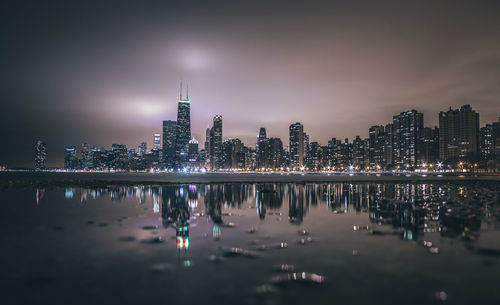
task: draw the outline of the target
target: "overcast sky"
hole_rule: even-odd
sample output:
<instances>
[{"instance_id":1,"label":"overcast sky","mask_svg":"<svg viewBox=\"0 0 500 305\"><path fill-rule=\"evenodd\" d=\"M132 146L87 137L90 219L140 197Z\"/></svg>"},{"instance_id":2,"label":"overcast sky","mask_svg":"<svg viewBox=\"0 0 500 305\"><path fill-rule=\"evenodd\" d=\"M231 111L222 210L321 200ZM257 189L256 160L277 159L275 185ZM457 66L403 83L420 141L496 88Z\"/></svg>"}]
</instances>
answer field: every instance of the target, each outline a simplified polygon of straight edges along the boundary
<instances>
[{"instance_id":1,"label":"overcast sky","mask_svg":"<svg viewBox=\"0 0 500 305\"><path fill-rule=\"evenodd\" d=\"M423 112L425 126L437 125L438 111L470 104L480 115L481 125L497 120L500 113L500 1L303 1L267 1L153 1L139 1L135 4L118 1L4 1L0 4L2 45L0 49L0 132L1 138L0 165L33 167L35 139L43 139L48 145L48 166L61 166L64 145L78 145L84 141L100 147L108 147L113 143L122 143L135 148L142 140L152 147L153 133L161 132L162 120L176 119L179 80L190 84L192 134L203 144L205 131L215 113L224 115L223 137L240 137L246 145L254 146L260 126L266 128L269 136L278 136L288 146L288 126L295 121L302 122L311 140L326 144L329 139L368 135L368 126L389 123L395 114L412 108Z\"/></svg>"}]
</instances>

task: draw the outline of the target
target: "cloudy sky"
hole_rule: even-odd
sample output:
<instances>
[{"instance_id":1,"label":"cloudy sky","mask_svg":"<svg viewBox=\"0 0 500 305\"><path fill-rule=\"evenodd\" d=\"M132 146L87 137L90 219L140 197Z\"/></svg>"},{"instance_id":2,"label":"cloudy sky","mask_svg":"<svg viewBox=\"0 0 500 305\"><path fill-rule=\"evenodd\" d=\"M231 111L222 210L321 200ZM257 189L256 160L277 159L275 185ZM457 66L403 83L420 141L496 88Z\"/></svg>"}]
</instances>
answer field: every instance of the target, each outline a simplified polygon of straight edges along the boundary
<instances>
[{"instance_id":1,"label":"cloudy sky","mask_svg":"<svg viewBox=\"0 0 500 305\"><path fill-rule=\"evenodd\" d=\"M192 133L204 143L204 130L215 113L224 116L224 137L240 137L247 145L254 146L259 128L266 127L269 136L279 136L288 146L288 125L296 121L302 122L311 139L324 144L332 137L342 138L367 135L369 126L388 123L394 114L413 108L423 112L425 126L436 126L439 111L469 103L480 113L481 125L497 120L500 115L500 1L390 1L174 1L59 1L3 1L1 5L0 92L0 166L33 166L33 143L38 138L48 143L48 166L61 166L64 146L85 142L102 147L121 142L133 148L145 140L151 148L153 133L161 131L162 119L176 119L179 81L184 80L190 86Z\"/></svg>"}]
</instances>

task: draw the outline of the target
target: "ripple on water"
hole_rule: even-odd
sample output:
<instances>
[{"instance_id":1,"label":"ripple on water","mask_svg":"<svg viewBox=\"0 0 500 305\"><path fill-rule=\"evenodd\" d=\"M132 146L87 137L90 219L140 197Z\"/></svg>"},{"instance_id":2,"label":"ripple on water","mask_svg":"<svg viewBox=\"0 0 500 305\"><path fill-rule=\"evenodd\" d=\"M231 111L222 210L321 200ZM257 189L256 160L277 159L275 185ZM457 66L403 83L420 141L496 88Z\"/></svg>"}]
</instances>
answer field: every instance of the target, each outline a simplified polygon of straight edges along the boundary
<instances>
[{"instance_id":1,"label":"ripple on water","mask_svg":"<svg viewBox=\"0 0 500 305\"><path fill-rule=\"evenodd\" d=\"M284 275L276 276L271 279L271 282L275 284L276 285L286 285L287 283L294 282L303 283L320 284L324 283L325 279L325 277L321 275L315 273L305 272L293 272Z\"/></svg>"},{"instance_id":2,"label":"ripple on water","mask_svg":"<svg viewBox=\"0 0 500 305\"><path fill-rule=\"evenodd\" d=\"M150 225L146 226L143 226L142 229L145 230L155 230L159 228L159 226L155 225Z\"/></svg>"},{"instance_id":3,"label":"ripple on water","mask_svg":"<svg viewBox=\"0 0 500 305\"><path fill-rule=\"evenodd\" d=\"M131 242L136 240L137 239L133 236L123 236L119 238L119 241L124 242Z\"/></svg>"},{"instance_id":4,"label":"ripple on water","mask_svg":"<svg viewBox=\"0 0 500 305\"><path fill-rule=\"evenodd\" d=\"M236 257L240 256L242 257L257 258L258 256L258 254L256 252L248 250L241 248L234 248L236 247L232 248L222 249L222 255L225 257Z\"/></svg>"},{"instance_id":5,"label":"ripple on water","mask_svg":"<svg viewBox=\"0 0 500 305\"><path fill-rule=\"evenodd\" d=\"M273 266L273 270L281 272L293 272L295 270L295 266L290 264L278 264Z\"/></svg>"},{"instance_id":6,"label":"ripple on water","mask_svg":"<svg viewBox=\"0 0 500 305\"><path fill-rule=\"evenodd\" d=\"M161 244L166 242L166 239L164 237L160 236L156 236L151 238L141 240L142 243L151 244Z\"/></svg>"},{"instance_id":7,"label":"ripple on water","mask_svg":"<svg viewBox=\"0 0 500 305\"><path fill-rule=\"evenodd\" d=\"M155 273L163 273L172 269L172 265L170 264L160 263L158 264L154 264L151 268L151 270Z\"/></svg>"}]
</instances>

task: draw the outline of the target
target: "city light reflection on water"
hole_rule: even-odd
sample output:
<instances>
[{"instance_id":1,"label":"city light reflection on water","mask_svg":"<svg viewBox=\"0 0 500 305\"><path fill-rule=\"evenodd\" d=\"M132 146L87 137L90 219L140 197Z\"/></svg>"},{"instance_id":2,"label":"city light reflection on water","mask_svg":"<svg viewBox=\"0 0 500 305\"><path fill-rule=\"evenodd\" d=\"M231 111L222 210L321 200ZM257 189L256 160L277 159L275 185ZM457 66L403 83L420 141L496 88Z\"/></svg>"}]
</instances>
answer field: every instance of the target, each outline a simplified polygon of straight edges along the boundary
<instances>
[{"instance_id":1,"label":"city light reflection on water","mask_svg":"<svg viewBox=\"0 0 500 305\"><path fill-rule=\"evenodd\" d=\"M498 183L382 183L230 184L142 185L93 187L38 188L33 190L29 206L6 206L8 214L19 216L2 219L11 225L7 237L12 247L6 253L13 253L32 267L19 273L22 280L10 282L13 291L24 290L26 282L48 274L55 284L42 289L50 296L65 291L78 292L64 283L74 283L76 273L86 286L75 285L81 290L96 289L95 295L81 295L81 302L105 302L110 300L106 289L121 289L128 297L122 303L161 300L167 293L172 303L215 303L280 304L306 302L312 292L320 304L330 304L335 290L334 299L344 304L367 302L390 304L422 304L446 301L461 304L481 300L482 304L495 303L500 296L493 288L499 270L500 248L500 200ZM137 291L126 289L134 277L138 273L145 286L136 286ZM96 287L92 279L105 276L107 281ZM474 279L465 291L460 283L470 277ZM30 246L36 250L37 256L28 256ZM352 294L353 286L365 293ZM6 274L19 274L15 270L7 268ZM26 301L39 300L26 295ZM32 234L19 235L28 229ZM159 283L170 283L167 289ZM23 236L21 244L16 237Z\"/></svg>"}]
</instances>

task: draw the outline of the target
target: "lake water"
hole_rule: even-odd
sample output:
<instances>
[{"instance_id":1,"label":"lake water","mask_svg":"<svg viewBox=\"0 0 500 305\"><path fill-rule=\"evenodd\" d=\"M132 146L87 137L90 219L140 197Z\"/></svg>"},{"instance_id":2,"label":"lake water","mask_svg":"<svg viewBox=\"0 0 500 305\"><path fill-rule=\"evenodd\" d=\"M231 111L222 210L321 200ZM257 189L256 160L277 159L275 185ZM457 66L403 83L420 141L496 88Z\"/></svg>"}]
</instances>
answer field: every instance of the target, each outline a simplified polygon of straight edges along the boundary
<instances>
[{"instance_id":1,"label":"lake water","mask_svg":"<svg viewBox=\"0 0 500 305\"><path fill-rule=\"evenodd\" d=\"M434 184L396 183L221 184L147 185L113 186L94 188L64 187L29 188L14 187L0 189L1 203L2 304L256 304L442 304L500 304L500 186L498 182L444 182Z\"/></svg>"}]
</instances>

